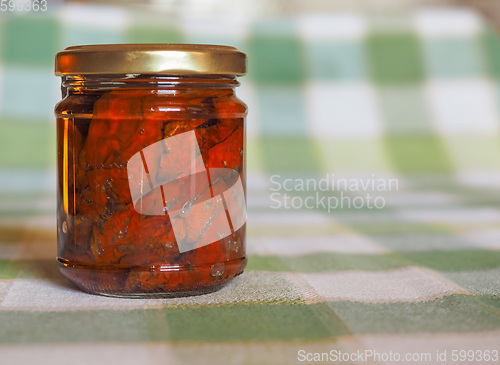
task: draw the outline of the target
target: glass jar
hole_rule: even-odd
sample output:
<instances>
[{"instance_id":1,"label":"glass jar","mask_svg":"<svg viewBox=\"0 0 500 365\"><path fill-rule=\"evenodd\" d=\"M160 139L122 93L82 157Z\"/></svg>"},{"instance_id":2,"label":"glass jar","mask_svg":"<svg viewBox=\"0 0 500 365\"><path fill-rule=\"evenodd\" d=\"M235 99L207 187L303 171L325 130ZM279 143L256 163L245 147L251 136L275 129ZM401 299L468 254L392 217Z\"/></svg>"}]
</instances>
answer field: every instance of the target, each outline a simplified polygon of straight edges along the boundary
<instances>
[{"instance_id":1,"label":"glass jar","mask_svg":"<svg viewBox=\"0 0 500 365\"><path fill-rule=\"evenodd\" d=\"M58 261L60 272L82 290L96 294L129 297L164 297L199 294L216 290L243 272L246 263L245 248L246 213L245 196L245 127L246 105L235 96L236 77L246 73L246 55L233 47L201 45L136 44L69 47L56 55L56 75L62 76L63 100L56 105L58 165L57 207Z\"/></svg>"}]
</instances>

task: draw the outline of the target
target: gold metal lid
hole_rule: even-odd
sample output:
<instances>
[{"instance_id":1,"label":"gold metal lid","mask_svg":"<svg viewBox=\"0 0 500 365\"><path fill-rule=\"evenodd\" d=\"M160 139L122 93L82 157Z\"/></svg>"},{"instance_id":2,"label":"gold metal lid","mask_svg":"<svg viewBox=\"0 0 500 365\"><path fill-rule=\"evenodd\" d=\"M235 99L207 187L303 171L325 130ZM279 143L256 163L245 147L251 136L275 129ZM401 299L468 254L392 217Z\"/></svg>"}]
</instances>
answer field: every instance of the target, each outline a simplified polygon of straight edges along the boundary
<instances>
[{"instance_id":1,"label":"gold metal lid","mask_svg":"<svg viewBox=\"0 0 500 365\"><path fill-rule=\"evenodd\" d=\"M191 75L200 74L233 75L239 76L246 74L246 54L230 46L191 44L110 44L106 45L86 45L69 47L57 54L55 60L55 74L59 76L64 75L107 74L146 74Z\"/></svg>"}]
</instances>

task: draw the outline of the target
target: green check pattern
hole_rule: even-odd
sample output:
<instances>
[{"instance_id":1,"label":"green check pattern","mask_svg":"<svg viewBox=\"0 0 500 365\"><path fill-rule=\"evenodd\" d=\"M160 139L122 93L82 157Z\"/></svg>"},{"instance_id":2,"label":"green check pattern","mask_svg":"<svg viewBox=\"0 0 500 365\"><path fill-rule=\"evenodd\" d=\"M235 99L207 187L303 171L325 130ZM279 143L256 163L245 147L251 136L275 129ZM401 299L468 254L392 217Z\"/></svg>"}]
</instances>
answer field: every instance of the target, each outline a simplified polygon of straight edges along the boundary
<instances>
[{"instance_id":1,"label":"green check pattern","mask_svg":"<svg viewBox=\"0 0 500 365\"><path fill-rule=\"evenodd\" d=\"M437 351L448 351L466 349L500 351L500 37L484 20L470 10L430 9L399 16L363 16L359 14L325 14L233 22L176 18L140 11L67 4L42 14L0 14L0 358L10 364L35 362L42 364L101 362L127 364L283 364L306 363L298 361L298 351L317 352L371 350L382 352L431 353L435 364ZM211 43L235 45L249 55L249 75L241 79L240 96L249 105L248 130L248 267L244 274L224 289L208 295L173 299L133 300L99 297L79 292L57 272L55 265L55 126L52 107L60 99L59 80L53 76L53 54L71 44L159 42ZM274 208L272 180L323 178L328 174L341 178L396 178L398 190L374 192L386 202L384 209L346 208L329 211L324 207ZM355 191L319 191L319 196L340 198L341 192L353 198L362 193ZM292 198L306 198L311 192L288 192ZM350 363L387 363L358 359Z\"/></svg>"}]
</instances>

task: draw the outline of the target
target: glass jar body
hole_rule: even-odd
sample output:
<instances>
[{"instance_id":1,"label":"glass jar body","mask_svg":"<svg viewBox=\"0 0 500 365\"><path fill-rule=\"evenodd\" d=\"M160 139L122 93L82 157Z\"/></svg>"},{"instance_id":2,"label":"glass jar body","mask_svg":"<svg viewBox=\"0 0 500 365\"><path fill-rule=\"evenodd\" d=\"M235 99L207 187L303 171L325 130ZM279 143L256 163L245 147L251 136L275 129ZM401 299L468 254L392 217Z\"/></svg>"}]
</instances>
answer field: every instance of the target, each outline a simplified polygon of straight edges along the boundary
<instances>
[{"instance_id":1,"label":"glass jar body","mask_svg":"<svg viewBox=\"0 0 500 365\"><path fill-rule=\"evenodd\" d=\"M58 153L58 260L60 272L81 289L94 294L133 297L163 297L198 294L216 290L241 273L246 265L245 248L245 127L246 105L235 97L234 89L237 84L234 77L209 76L179 77L136 75L64 76L63 81L63 100L56 106Z\"/></svg>"}]
</instances>

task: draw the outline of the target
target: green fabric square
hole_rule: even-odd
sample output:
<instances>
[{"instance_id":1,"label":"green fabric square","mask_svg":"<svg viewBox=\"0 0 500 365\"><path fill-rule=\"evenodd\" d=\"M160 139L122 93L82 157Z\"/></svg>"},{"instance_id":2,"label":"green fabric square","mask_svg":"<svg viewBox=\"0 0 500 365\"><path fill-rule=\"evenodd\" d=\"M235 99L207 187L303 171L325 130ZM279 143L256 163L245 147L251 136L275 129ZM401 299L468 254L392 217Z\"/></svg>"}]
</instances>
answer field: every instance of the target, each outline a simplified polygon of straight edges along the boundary
<instances>
[{"instance_id":1,"label":"green fabric square","mask_svg":"<svg viewBox=\"0 0 500 365\"><path fill-rule=\"evenodd\" d=\"M412 262L400 255L394 254L383 254L377 255L363 254L325 253L316 254L312 254L297 256L251 256L249 262L249 269L253 270L276 271L299 272L326 272L334 270L353 270L376 271L393 269L411 265ZM341 218L338 213L336 218Z\"/></svg>"},{"instance_id":2,"label":"green fabric square","mask_svg":"<svg viewBox=\"0 0 500 365\"><path fill-rule=\"evenodd\" d=\"M382 120L384 124L385 133L391 135L432 134L433 132L427 108L427 104L424 98L424 92L420 86L404 86L392 87L389 86L385 87L379 87L378 92L380 109L383 117Z\"/></svg>"},{"instance_id":3,"label":"green fabric square","mask_svg":"<svg viewBox=\"0 0 500 365\"><path fill-rule=\"evenodd\" d=\"M415 35L411 33L400 32L400 33L393 32L381 33L370 34L366 40L366 46L369 69L371 76L376 83L383 84L394 84L417 83L423 80L424 76L422 57L419 41Z\"/></svg>"},{"instance_id":4,"label":"green fabric square","mask_svg":"<svg viewBox=\"0 0 500 365\"><path fill-rule=\"evenodd\" d=\"M342 41L343 42L321 41L312 41L306 44L307 67L310 77L321 80L351 80L364 79L366 76L366 72L364 48L362 44L354 42Z\"/></svg>"},{"instance_id":5,"label":"green fabric square","mask_svg":"<svg viewBox=\"0 0 500 365\"><path fill-rule=\"evenodd\" d=\"M246 49L249 61L249 75L257 84L299 84L304 80L305 74L305 63L303 58L304 54L302 45L298 37L287 35L265 35L255 34L248 42Z\"/></svg>"},{"instance_id":6,"label":"green fabric square","mask_svg":"<svg viewBox=\"0 0 500 365\"><path fill-rule=\"evenodd\" d=\"M481 37L481 42L484 50L486 67L488 71L493 77L498 78L500 77L500 37L496 30L490 27L488 27L483 33Z\"/></svg>"},{"instance_id":7,"label":"green fabric square","mask_svg":"<svg viewBox=\"0 0 500 365\"><path fill-rule=\"evenodd\" d=\"M478 297L481 299L484 303L485 303L500 310L500 295L483 295Z\"/></svg>"},{"instance_id":8,"label":"green fabric square","mask_svg":"<svg viewBox=\"0 0 500 365\"><path fill-rule=\"evenodd\" d=\"M474 243L458 236L444 233L424 232L425 233L411 232L412 233L396 234L388 234L370 235L369 238L384 247L396 252L435 251L446 251L475 248Z\"/></svg>"},{"instance_id":9,"label":"green fabric square","mask_svg":"<svg viewBox=\"0 0 500 365\"><path fill-rule=\"evenodd\" d=\"M21 266L18 262L11 261L7 260L0 260L0 279L11 279L16 278L20 270Z\"/></svg>"},{"instance_id":10,"label":"green fabric square","mask_svg":"<svg viewBox=\"0 0 500 365\"><path fill-rule=\"evenodd\" d=\"M64 47L77 45L92 44L108 44L123 43L124 39L122 32L106 29L94 29L79 27L77 28L69 28L65 30L63 37L63 41Z\"/></svg>"},{"instance_id":11,"label":"green fabric square","mask_svg":"<svg viewBox=\"0 0 500 365\"><path fill-rule=\"evenodd\" d=\"M498 330L500 326L500 316L495 312L494 308L475 297L466 295L454 295L423 302L393 303L370 303L344 302L330 302L329 304L352 332L357 334L364 333L411 333L424 332L428 333L437 332L467 332L491 330Z\"/></svg>"},{"instance_id":12,"label":"green fabric square","mask_svg":"<svg viewBox=\"0 0 500 365\"><path fill-rule=\"evenodd\" d=\"M128 29L125 36L126 43L182 43L184 40L181 33L177 29L173 28L165 28L155 27L143 25L135 25Z\"/></svg>"},{"instance_id":13,"label":"green fabric square","mask_svg":"<svg viewBox=\"0 0 500 365\"><path fill-rule=\"evenodd\" d=\"M433 39L424 41L423 44L424 53L428 72L433 76L440 77L459 77L476 76L482 74L482 63L480 50L478 44L475 39L467 38L459 38L455 39Z\"/></svg>"},{"instance_id":14,"label":"green fabric square","mask_svg":"<svg viewBox=\"0 0 500 365\"><path fill-rule=\"evenodd\" d=\"M0 166L11 168L29 168L50 167L55 164L55 155L56 136L55 125L40 121L32 121L28 122L21 120L15 120L2 118L0 122L2 126L2 133L0 133Z\"/></svg>"},{"instance_id":15,"label":"green fabric square","mask_svg":"<svg viewBox=\"0 0 500 365\"><path fill-rule=\"evenodd\" d=\"M487 295L500 293L500 276L500 268L495 268L497 269L457 272L441 272L440 274L455 282L470 292L479 295Z\"/></svg>"},{"instance_id":16,"label":"green fabric square","mask_svg":"<svg viewBox=\"0 0 500 365\"><path fill-rule=\"evenodd\" d=\"M336 139L325 139L316 140L324 162L325 170L338 173L343 171L346 172L389 172L391 167L384 152L384 147L381 141L377 138Z\"/></svg>"},{"instance_id":17,"label":"green fabric square","mask_svg":"<svg viewBox=\"0 0 500 365\"><path fill-rule=\"evenodd\" d=\"M57 20L46 14L42 16L34 16L30 15L22 16L9 16L2 21L1 32L3 35L3 41L1 45L1 56L4 63L9 64L53 67L55 54L58 50L60 29Z\"/></svg>"},{"instance_id":18,"label":"green fabric square","mask_svg":"<svg viewBox=\"0 0 500 365\"><path fill-rule=\"evenodd\" d=\"M315 141L304 136L302 137L276 137L272 138L268 137L262 137L259 141L259 148L262 157L262 165L266 171L273 173L271 174L290 172L316 172L322 170L321 162L321 158Z\"/></svg>"},{"instance_id":19,"label":"green fabric square","mask_svg":"<svg viewBox=\"0 0 500 365\"><path fill-rule=\"evenodd\" d=\"M493 171L497 169L500 164L500 141L497 135L486 136L474 135L467 135L465 136L448 136L443 141L446 147L446 149L452 158L454 164L458 170L475 170L482 169L486 170L490 169Z\"/></svg>"},{"instance_id":20,"label":"green fabric square","mask_svg":"<svg viewBox=\"0 0 500 365\"><path fill-rule=\"evenodd\" d=\"M279 86L262 86L256 94L257 102L257 107L255 112L258 114L259 128L262 133L266 135L302 135L307 133L307 124L305 112L304 97L301 88L294 88Z\"/></svg>"},{"instance_id":21,"label":"green fabric square","mask_svg":"<svg viewBox=\"0 0 500 365\"><path fill-rule=\"evenodd\" d=\"M387 155L393 166L398 172L405 173L451 173L454 169L441 139L434 135L423 136L415 135L410 136L385 136L383 139Z\"/></svg>"},{"instance_id":22,"label":"green fabric square","mask_svg":"<svg viewBox=\"0 0 500 365\"><path fill-rule=\"evenodd\" d=\"M127 311L117 310L104 310L88 311L80 310L76 311L56 312L0 311L0 320L2 327L0 334L0 343L54 343L87 342L91 341L100 342L164 341L170 337L166 330L167 324L162 310L131 310Z\"/></svg>"},{"instance_id":23,"label":"green fabric square","mask_svg":"<svg viewBox=\"0 0 500 365\"><path fill-rule=\"evenodd\" d=\"M411 32L414 25L410 18L407 14L395 12L380 12L370 15L366 20L368 23L369 31L372 33L406 33Z\"/></svg>"},{"instance_id":24,"label":"green fabric square","mask_svg":"<svg viewBox=\"0 0 500 365\"><path fill-rule=\"evenodd\" d=\"M500 251L482 250L458 250L456 251L433 251L421 252L401 253L402 256L418 265L427 267L441 271L458 271L487 269L500 267Z\"/></svg>"},{"instance_id":25,"label":"green fabric square","mask_svg":"<svg viewBox=\"0 0 500 365\"><path fill-rule=\"evenodd\" d=\"M230 305L210 307L192 307L165 309L165 313L167 321L171 341L194 341L217 342L253 340L306 340L326 338L337 335L345 335L349 333L335 314L324 303L310 305L294 304L264 304L254 305L250 304Z\"/></svg>"}]
</instances>

